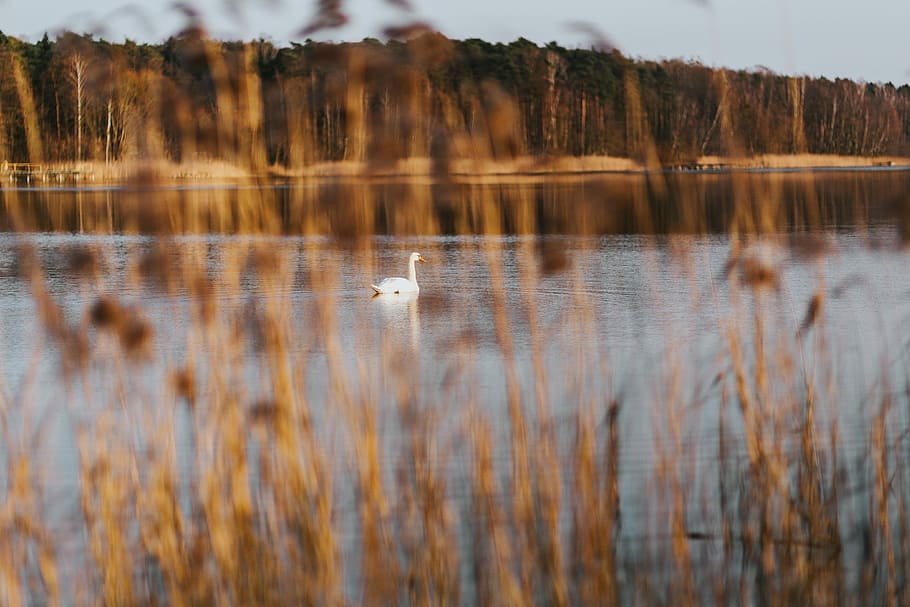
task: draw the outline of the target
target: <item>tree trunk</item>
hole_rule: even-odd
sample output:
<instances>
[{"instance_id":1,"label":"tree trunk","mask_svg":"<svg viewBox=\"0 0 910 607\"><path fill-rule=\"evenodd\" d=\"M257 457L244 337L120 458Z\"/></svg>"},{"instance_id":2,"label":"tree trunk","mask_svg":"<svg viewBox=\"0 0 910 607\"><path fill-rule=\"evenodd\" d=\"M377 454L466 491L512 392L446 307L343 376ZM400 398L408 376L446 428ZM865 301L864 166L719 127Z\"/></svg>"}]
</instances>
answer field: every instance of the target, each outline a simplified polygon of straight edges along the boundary
<instances>
[{"instance_id":1,"label":"tree trunk","mask_svg":"<svg viewBox=\"0 0 910 607\"><path fill-rule=\"evenodd\" d=\"M84 104L84 94L86 79L87 62L80 53L76 53L70 57L70 72L69 76L74 88L76 100L76 142L75 159L78 164L82 159L83 108Z\"/></svg>"},{"instance_id":2,"label":"tree trunk","mask_svg":"<svg viewBox=\"0 0 910 607\"><path fill-rule=\"evenodd\" d=\"M109 97L107 104L107 117L105 139L105 165L109 164L111 160L110 156L111 142L112 116L112 99Z\"/></svg>"}]
</instances>

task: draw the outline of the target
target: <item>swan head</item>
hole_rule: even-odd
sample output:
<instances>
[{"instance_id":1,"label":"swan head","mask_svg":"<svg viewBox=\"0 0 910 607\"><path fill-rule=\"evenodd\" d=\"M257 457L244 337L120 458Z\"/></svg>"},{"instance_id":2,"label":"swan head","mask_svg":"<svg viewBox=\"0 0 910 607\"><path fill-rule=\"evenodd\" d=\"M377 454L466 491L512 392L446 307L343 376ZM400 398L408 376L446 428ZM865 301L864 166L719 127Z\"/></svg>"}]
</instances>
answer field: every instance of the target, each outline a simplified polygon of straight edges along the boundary
<instances>
[{"instance_id":1,"label":"swan head","mask_svg":"<svg viewBox=\"0 0 910 607\"><path fill-rule=\"evenodd\" d=\"M410 262L426 262L426 260L424 259L420 253L414 252L410 255Z\"/></svg>"}]
</instances>

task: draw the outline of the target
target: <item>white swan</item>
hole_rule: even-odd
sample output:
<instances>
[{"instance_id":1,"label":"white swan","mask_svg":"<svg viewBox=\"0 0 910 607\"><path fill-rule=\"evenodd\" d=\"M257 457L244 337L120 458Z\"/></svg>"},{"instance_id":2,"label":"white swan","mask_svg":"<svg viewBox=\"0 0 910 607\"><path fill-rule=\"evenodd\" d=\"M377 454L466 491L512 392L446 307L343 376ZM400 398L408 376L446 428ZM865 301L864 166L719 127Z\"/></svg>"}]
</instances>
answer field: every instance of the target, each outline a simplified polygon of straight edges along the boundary
<instances>
[{"instance_id":1,"label":"white swan","mask_svg":"<svg viewBox=\"0 0 910 607\"><path fill-rule=\"evenodd\" d=\"M370 285L377 295L382 294L389 294L418 293L419 287L416 278L416 274L415 261L425 262L425 260L418 252L412 252L409 258L409 271L408 278L392 277L383 279L378 285Z\"/></svg>"}]
</instances>

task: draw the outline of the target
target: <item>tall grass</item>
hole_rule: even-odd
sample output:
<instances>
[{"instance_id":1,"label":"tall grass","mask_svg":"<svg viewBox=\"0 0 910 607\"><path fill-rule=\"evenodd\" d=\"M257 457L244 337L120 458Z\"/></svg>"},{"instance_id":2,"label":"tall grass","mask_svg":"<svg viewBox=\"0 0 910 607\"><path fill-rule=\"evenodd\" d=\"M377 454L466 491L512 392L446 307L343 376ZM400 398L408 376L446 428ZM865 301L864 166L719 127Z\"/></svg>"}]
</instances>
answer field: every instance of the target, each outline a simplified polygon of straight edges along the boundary
<instances>
[{"instance_id":1,"label":"tall grass","mask_svg":"<svg viewBox=\"0 0 910 607\"><path fill-rule=\"evenodd\" d=\"M266 187L195 191L166 187L153 144L116 197L76 189L63 199L10 188L2 191L7 229L19 236L8 270L28 289L41 331L13 344L24 371L0 378L3 481L0 503L0 595L4 604L338 605L343 604L706 604L907 603L908 544L906 434L900 425L908 394L885 370L865 407L873 411L860 454L846 448L837 414L836 347L826 338L826 285L821 277L799 327L773 315L782 297L779 264L761 252L770 240L792 254L825 261L825 241L817 232L846 218L859 225L871 214L862 191L845 204L810 177L797 180L748 176L689 178L658 173L584 182L587 200L564 200L560 181L545 181L539 188L459 183L459 163L508 162L515 157L513 100L489 87L482 132L441 134L462 145L435 145L432 187L406 180L374 184L334 176L290 192ZM518 239L515 267L503 261L516 252L500 235L556 232L585 236L629 231L660 235L720 231L729 234L730 255L721 277L732 310L713 363L693 369L681 344L647 375L654 394L626 394L605 353L580 344L560 368L544 355L554 335L598 331L598 301L572 257L548 239ZM370 334L370 323L345 315L338 277L351 272L374 276L380 271L377 231L395 235L475 235L486 276L482 302L448 302L440 285L423 288L418 313L450 314L457 333L445 359L426 360L408 339L381 338L377 356L352 354L347 337ZM367 178L402 158L399 131L425 114L419 91L408 85L408 63L368 65L369 57L350 56L343 84L347 127L371 160ZM227 160L262 175L262 104L251 67L232 75L213 44L201 41L218 99L215 134ZM410 102L395 124L368 125L357 90L366 68L387 70ZM652 454L637 463L624 454L623 417L638 398L659 402ZM548 275L563 278L572 302L560 326L548 326L535 286ZM149 239L78 239L57 251L35 246L34 232L64 231L145 236ZM479 340L490 339L502 372L493 388L481 386ZM705 272L679 237L670 248L695 285ZM54 475L49 442L62 441L74 458L71 474ZM491 337L467 331L476 304L490 309ZM658 163L647 132L634 128L645 167ZM430 393L414 378L443 367L447 377ZM28 83L15 77L28 133L31 128ZM73 294L53 290L61 268L78 287ZM156 141L155 112L145 116L143 140ZM186 235L233 234L217 246ZM302 290L320 295L299 305L288 295ZM635 114L635 77L627 78L630 113ZM288 154L305 166L306 141ZM491 403L491 393L502 393L502 412ZM706 410L710 428L693 428ZM895 207L905 206L895 178ZM642 483L625 482L638 469Z\"/></svg>"}]
</instances>

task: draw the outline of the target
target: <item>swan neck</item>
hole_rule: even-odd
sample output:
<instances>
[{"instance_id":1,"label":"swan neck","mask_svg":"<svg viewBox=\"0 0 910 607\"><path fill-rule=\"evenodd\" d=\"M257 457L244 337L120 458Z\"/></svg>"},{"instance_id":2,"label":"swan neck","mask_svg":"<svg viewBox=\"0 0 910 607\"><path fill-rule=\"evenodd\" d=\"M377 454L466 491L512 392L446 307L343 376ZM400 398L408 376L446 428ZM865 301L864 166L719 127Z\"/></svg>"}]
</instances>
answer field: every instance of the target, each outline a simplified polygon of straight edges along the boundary
<instances>
[{"instance_id":1,"label":"swan neck","mask_svg":"<svg viewBox=\"0 0 910 607\"><path fill-rule=\"evenodd\" d=\"M410 282L416 284L416 274L415 259L411 258L409 261L409 273L408 277Z\"/></svg>"}]
</instances>

